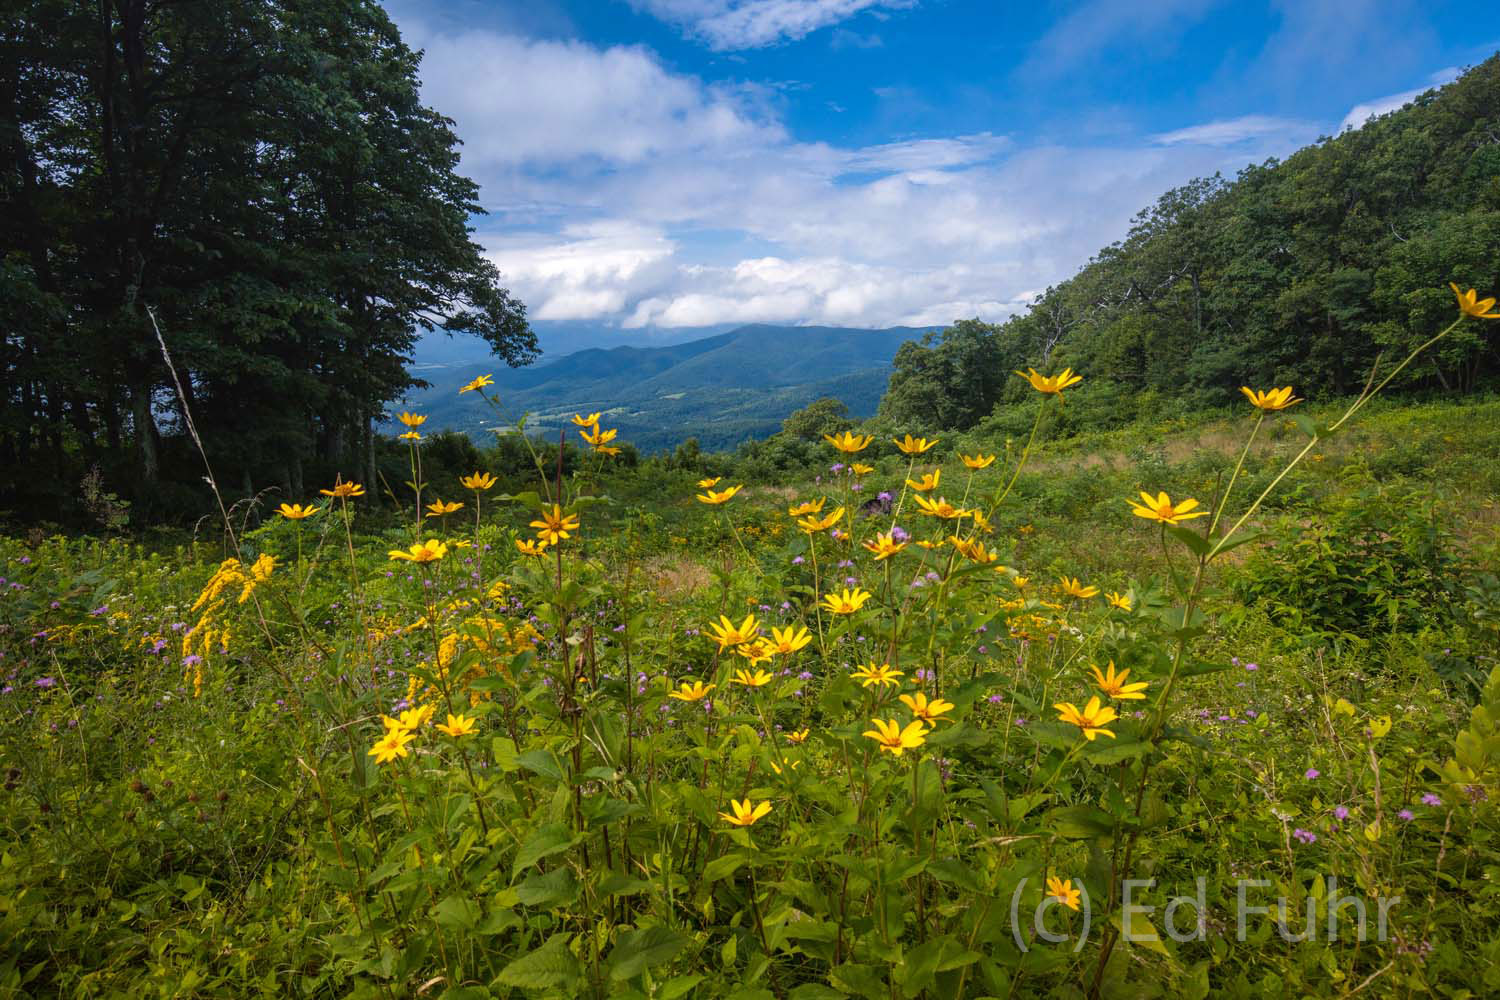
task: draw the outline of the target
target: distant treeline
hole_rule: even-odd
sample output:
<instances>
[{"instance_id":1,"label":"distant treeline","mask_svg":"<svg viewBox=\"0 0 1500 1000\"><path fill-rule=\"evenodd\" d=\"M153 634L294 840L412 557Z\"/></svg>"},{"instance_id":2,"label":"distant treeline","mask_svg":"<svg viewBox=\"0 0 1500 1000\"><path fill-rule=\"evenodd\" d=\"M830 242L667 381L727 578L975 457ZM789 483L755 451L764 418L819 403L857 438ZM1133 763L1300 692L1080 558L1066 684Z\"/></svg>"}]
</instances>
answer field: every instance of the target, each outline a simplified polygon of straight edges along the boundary
<instances>
[{"instance_id":1,"label":"distant treeline","mask_svg":"<svg viewBox=\"0 0 1500 1000\"><path fill-rule=\"evenodd\" d=\"M1010 371L1029 365L1052 372L1069 365L1088 376L1068 400L1123 421L1174 398L1199 406L1230 402L1240 386L1295 385L1299 394L1345 394L1359 390L1377 358L1403 355L1454 317L1450 280L1490 295L1500 290L1500 56L1495 56L1412 105L1303 149L1284 161L1248 167L1232 182L1215 175L1168 192L1136 217L1126 239L1101 251L1074 277L1042 293L1027 312L996 326L969 320L901 349L879 413L898 425L932 429L971 428L1001 406L1028 398L1029 387ZM1400 388L1459 394L1496 382L1500 329L1470 322L1402 378Z\"/></svg>"},{"instance_id":2,"label":"distant treeline","mask_svg":"<svg viewBox=\"0 0 1500 1000\"><path fill-rule=\"evenodd\" d=\"M478 188L456 173L459 143L449 120L419 102L418 54L406 47L381 7L371 0L264 0L254 3L154 3L143 0L20 0L0 20L0 305L5 325L0 347L0 510L55 518L84 482L131 497L143 513L204 508L200 465L150 315L158 320L199 432L221 481L235 494L276 483L300 496L335 473L370 476L375 460L374 418L413 383L405 364L418 331L436 327L476 332L513 364L531 359L536 345L523 311L469 234Z\"/></svg>"}]
</instances>

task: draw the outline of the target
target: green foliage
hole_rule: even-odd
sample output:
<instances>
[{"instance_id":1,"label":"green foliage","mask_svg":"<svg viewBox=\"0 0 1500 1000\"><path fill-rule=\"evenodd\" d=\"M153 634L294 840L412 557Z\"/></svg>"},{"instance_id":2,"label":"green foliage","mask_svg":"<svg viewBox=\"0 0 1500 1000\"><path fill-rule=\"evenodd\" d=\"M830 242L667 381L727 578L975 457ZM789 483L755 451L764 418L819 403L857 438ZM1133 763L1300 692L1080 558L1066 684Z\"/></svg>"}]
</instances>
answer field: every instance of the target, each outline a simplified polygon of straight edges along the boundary
<instances>
[{"instance_id":1,"label":"green foliage","mask_svg":"<svg viewBox=\"0 0 1500 1000\"><path fill-rule=\"evenodd\" d=\"M1100 251L1076 276L1042 292L1026 312L996 326L968 320L900 349L880 412L913 427L935 430L968 429L992 414L1013 435L1030 423L1015 411L1030 401L1026 384L1000 375L1029 364L1053 373L1069 365L1088 378L1069 399L1068 423L1079 430L1122 426L1167 401L1192 408L1238 401L1237 387L1295 384L1300 395L1356 393L1379 356L1404 356L1453 308L1446 284L1500 288L1500 156L1493 141L1500 98L1500 56L1493 56L1452 83L1393 113L1272 162L1247 168L1231 182L1215 175L1167 192L1136 216L1125 239ZM1457 395L1495 384L1495 354L1480 325L1464 327L1397 382L1400 388Z\"/></svg>"},{"instance_id":2,"label":"green foliage","mask_svg":"<svg viewBox=\"0 0 1500 1000\"><path fill-rule=\"evenodd\" d=\"M833 435L845 430L851 425L848 406L841 400L831 397L824 397L789 415L782 423L781 432L786 437L815 442L827 435Z\"/></svg>"},{"instance_id":3,"label":"green foliage","mask_svg":"<svg viewBox=\"0 0 1500 1000\"><path fill-rule=\"evenodd\" d=\"M0 463L29 475L0 477L0 504L24 516L88 513L71 504L88 469L101 469L104 491L130 495L138 521L203 506L202 462L187 435L179 388L224 489L249 497L270 483L300 497L305 477L340 471L374 479L372 432L384 406L414 383L404 366L419 330L440 327L479 335L509 364L528 361L536 349L524 312L469 234L478 187L458 174L458 144L451 122L419 102L417 54L404 45L386 12L369 0L216 5L188 4L83 5L47 0L17 9L0 48L0 76L16 85L3 132L0 207L9 222L0 238L0 300L12 324L0 356ZM168 371L157 324L177 372Z\"/></svg>"},{"instance_id":4,"label":"green foliage","mask_svg":"<svg viewBox=\"0 0 1500 1000\"><path fill-rule=\"evenodd\" d=\"M421 443L425 503L435 492L471 505L448 518L395 525L366 497L295 523L278 517L240 535L241 554L219 605L200 598L231 552L215 542L152 551L120 540L0 540L0 990L35 995L656 996L686 998L1086 995L1099 967L1107 995L1336 996L1370 978L1414 995L1490 988L1473 957L1494 951L1492 895L1472 873L1498 864L1494 719L1499 718L1493 580L1454 572L1455 551L1489 552L1488 522L1465 469L1490 448L1489 413L1499 405L1369 409L1370 420L1299 466L1287 516L1327 520L1321 537L1352 568L1426 558L1456 579L1453 611L1355 642L1329 642L1344 607L1304 608L1301 619L1214 585L1284 556L1275 535L1214 560L1202 601L1172 582L1207 549L1200 534L1158 531L1130 516L1123 500L1140 487L1207 496L1249 427L1222 423L1143 424L1048 443L1042 464L1023 470L991 533L976 535L1007 564L1029 570L1028 592L994 567L911 545L884 564L857 544L890 523L855 519L851 538L807 534L785 515L791 500L899 491L910 461L883 443L859 492L825 445L780 435L759 447L805 449L823 477L748 488L723 508L695 501L704 473L739 482L739 463L699 454L700 470L653 457L632 468L565 446L564 499L582 520L561 561L515 553L514 537L530 537L545 484L526 467L542 440L505 435L493 449L432 435ZM1251 902L1287 897L1294 932L1333 876L1342 895L1399 896L1386 936L1285 944L1272 920L1252 915L1245 941L1235 939L1236 880L1271 882ZM940 468L947 495L1001 493L1020 455L987 436L946 437L910 474ZM702 630L720 615L809 630L811 644L771 668L761 688L733 683L747 660L721 649ZM1051 705L1095 691L1090 665L1112 662L1149 686L1088 742ZM1095 929L1081 951L1035 936L1047 875L1088 890ZM871 719L906 721L898 694L942 694L951 704L924 742L899 758L873 750ZM1297 428L1268 423L1246 463L1239 510L1304 446ZM1204 877L1207 937L1179 943L1163 936L1162 907ZM446 479L519 446L512 485L449 496ZM418 723L407 756L377 764L369 752L387 733L380 715L431 706L431 722ZM814 600L854 576L875 595L857 614L831 617ZM896 644L898 687L861 687L850 671ZM1126 871L1157 880L1134 901L1157 908L1126 919L1110 889ZM1471 712L1468 691L1433 649L1494 673ZM1130 596L1130 612L1052 584L1058 574ZM895 523L930 542L954 530L915 513L908 495ZM1396 454L1379 489L1337 460ZM747 828L724 822L730 799L772 803L771 813ZM451 544L432 564L386 556L428 536ZM1409 485L1438 483L1453 498L1438 508L1412 502ZM706 705L669 696L684 681L715 683ZM184 641L225 634L200 663L183 662ZM953 454L998 453L970 479ZM452 737L433 727L463 713L476 732ZM276 560L247 593L253 560ZM1181 929L1198 917L1196 901L1174 918Z\"/></svg>"},{"instance_id":5,"label":"green foliage","mask_svg":"<svg viewBox=\"0 0 1500 1000\"><path fill-rule=\"evenodd\" d=\"M1236 589L1247 603L1264 603L1277 618L1287 621L1292 630L1370 637L1395 632L1416 633L1427 627L1453 625L1462 607L1462 564L1456 550L1450 511L1431 497L1431 491L1409 488L1389 490L1372 483L1309 508L1296 508L1283 518L1268 541L1255 549L1237 580Z\"/></svg>"}]
</instances>

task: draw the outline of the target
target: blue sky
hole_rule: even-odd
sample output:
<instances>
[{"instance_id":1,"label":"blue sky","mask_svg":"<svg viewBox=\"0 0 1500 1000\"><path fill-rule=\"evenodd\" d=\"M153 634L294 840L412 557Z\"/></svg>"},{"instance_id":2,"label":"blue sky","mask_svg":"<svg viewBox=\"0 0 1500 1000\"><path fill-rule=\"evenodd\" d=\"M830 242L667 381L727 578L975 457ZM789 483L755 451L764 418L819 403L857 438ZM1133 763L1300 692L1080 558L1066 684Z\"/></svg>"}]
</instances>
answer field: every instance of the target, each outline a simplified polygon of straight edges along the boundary
<instances>
[{"instance_id":1,"label":"blue sky","mask_svg":"<svg viewBox=\"0 0 1500 1000\"><path fill-rule=\"evenodd\" d=\"M465 173L479 181L488 216L476 219L477 236L539 325L593 326L626 344L725 323L763 322L869 326L945 324L966 316L1001 321L1125 232L1130 217L1171 185L1280 155L1398 105L1500 49L1490 4L1341 0L1254 2L1167 0L1005 3L962 0L395 0L387 5L409 43L424 50L423 99L458 122Z\"/></svg>"}]
</instances>

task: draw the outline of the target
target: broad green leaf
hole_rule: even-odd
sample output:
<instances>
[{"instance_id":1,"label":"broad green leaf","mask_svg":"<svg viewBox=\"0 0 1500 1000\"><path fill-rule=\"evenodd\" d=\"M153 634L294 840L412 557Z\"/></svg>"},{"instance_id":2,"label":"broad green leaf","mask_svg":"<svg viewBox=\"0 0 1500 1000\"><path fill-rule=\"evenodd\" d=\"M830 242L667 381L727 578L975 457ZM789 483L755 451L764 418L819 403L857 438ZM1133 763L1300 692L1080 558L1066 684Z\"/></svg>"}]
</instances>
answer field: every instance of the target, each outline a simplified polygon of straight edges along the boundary
<instances>
[{"instance_id":1,"label":"broad green leaf","mask_svg":"<svg viewBox=\"0 0 1500 1000\"><path fill-rule=\"evenodd\" d=\"M1047 814L1042 821L1042 828L1069 839L1082 839L1111 834L1115 823L1114 818L1107 812L1097 806L1086 804L1078 804L1057 809Z\"/></svg>"},{"instance_id":2,"label":"broad green leaf","mask_svg":"<svg viewBox=\"0 0 1500 1000\"><path fill-rule=\"evenodd\" d=\"M726 854L711 861L704 867L702 879L705 883L711 883L727 877L731 875L749 860L744 854Z\"/></svg>"},{"instance_id":3,"label":"broad green leaf","mask_svg":"<svg viewBox=\"0 0 1500 1000\"><path fill-rule=\"evenodd\" d=\"M655 925L650 927L628 931L621 934L607 959L610 969L610 978L617 981L630 979L650 967L663 964L674 958L688 944L688 938L670 927Z\"/></svg>"},{"instance_id":4,"label":"broad green leaf","mask_svg":"<svg viewBox=\"0 0 1500 1000\"><path fill-rule=\"evenodd\" d=\"M519 766L540 776L559 782L566 782L564 773L555 755L550 751L542 749L534 749L518 755L515 760Z\"/></svg>"},{"instance_id":5,"label":"broad green leaf","mask_svg":"<svg viewBox=\"0 0 1500 1000\"><path fill-rule=\"evenodd\" d=\"M518 988L534 990L551 989L566 989L577 985L581 977L581 970L576 958L569 949L570 934L563 932L554 935L540 948L513 961L502 970L498 978L502 984Z\"/></svg>"},{"instance_id":6,"label":"broad green leaf","mask_svg":"<svg viewBox=\"0 0 1500 1000\"><path fill-rule=\"evenodd\" d=\"M1132 908L1129 912L1129 924L1127 930L1125 922L1125 913L1123 909L1112 917L1113 925L1121 931L1122 939L1132 946L1141 947L1170 958L1170 954L1162 941L1160 933L1145 913Z\"/></svg>"},{"instance_id":7,"label":"broad green leaf","mask_svg":"<svg viewBox=\"0 0 1500 1000\"><path fill-rule=\"evenodd\" d=\"M448 929L463 930L470 930L475 927L480 915L479 906L466 897L455 894L447 897L433 908L432 915L436 923Z\"/></svg>"},{"instance_id":8,"label":"broad green leaf","mask_svg":"<svg viewBox=\"0 0 1500 1000\"><path fill-rule=\"evenodd\" d=\"M1181 525L1164 525L1167 534L1184 546L1194 555L1199 557L1207 555L1211 547L1210 541L1202 535L1188 527Z\"/></svg>"},{"instance_id":9,"label":"broad green leaf","mask_svg":"<svg viewBox=\"0 0 1500 1000\"><path fill-rule=\"evenodd\" d=\"M518 851L513 863L512 878L542 859L568 850L577 844L580 838L574 836L570 829L560 824L550 824L539 827Z\"/></svg>"},{"instance_id":10,"label":"broad green leaf","mask_svg":"<svg viewBox=\"0 0 1500 1000\"><path fill-rule=\"evenodd\" d=\"M571 868L559 868L543 874L529 876L513 889L518 902L530 907L541 908L559 904L571 903L577 896L579 887Z\"/></svg>"}]
</instances>

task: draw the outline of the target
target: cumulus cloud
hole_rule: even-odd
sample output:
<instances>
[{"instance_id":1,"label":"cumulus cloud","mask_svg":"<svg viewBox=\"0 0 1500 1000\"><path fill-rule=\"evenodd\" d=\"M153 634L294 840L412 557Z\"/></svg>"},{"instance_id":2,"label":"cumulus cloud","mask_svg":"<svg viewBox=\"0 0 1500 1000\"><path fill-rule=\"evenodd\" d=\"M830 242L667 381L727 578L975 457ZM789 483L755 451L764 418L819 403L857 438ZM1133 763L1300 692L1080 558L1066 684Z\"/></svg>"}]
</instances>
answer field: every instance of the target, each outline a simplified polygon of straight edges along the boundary
<instances>
[{"instance_id":1,"label":"cumulus cloud","mask_svg":"<svg viewBox=\"0 0 1500 1000\"><path fill-rule=\"evenodd\" d=\"M723 51L751 49L799 39L821 28L836 24L864 11L893 10L915 6L917 0L633 0L632 5L680 29L688 36L702 41L713 49Z\"/></svg>"},{"instance_id":2,"label":"cumulus cloud","mask_svg":"<svg viewBox=\"0 0 1500 1000\"><path fill-rule=\"evenodd\" d=\"M452 35L429 35L418 26L406 32L426 53L422 67L423 91L430 102L460 123L466 163L486 165L551 165L587 157L614 163L637 163L649 157L682 156L704 148L761 145L785 138L780 125L765 119L745 94L706 85L692 77L670 73L645 48L620 46L601 49L581 43L532 40L484 31Z\"/></svg>"},{"instance_id":3,"label":"cumulus cloud","mask_svg":"<svg viewBox=\"0 0 1500 1000\"><path fill-rule=\"evenodd\" d=\"M613 317L626 309L633 292L655 287L669 276L672 268L664 266L674 254L675 246L661 231L624 221L608 221L565 226L556 239L538 235L500 236L489 240L490 255L516 292L530 305L530 315L537 320L581 320Z\"/></svg>"},{"instance_id":4,"label":"cumulus cloud","mask_svg":"<svg viewBox=\"0 0 1500 1000\"><path fill-rule=\"evenodd\" d=\"M762 88L710 83L669 69L646 48L532 40L483 30L444 35L404 19L403 32L424 49L423 98L457 121L465 172L479 181L488 216L477 235L535 319L590 321L629 328L684 327L756 321L856 326L933 325L971 316L998 321L1024 308L1037 290L1066 277L1101 246L1124 235L1131 215L1165 190L1195 177L1289 152L1308 139L1311 126L1262 115L1211 122L1144 139L1102 144L1038 145L997 133L921 136L861 147L801 141L784 126Z\"/></svg>"}]
</instances>

